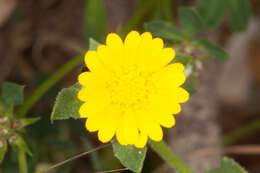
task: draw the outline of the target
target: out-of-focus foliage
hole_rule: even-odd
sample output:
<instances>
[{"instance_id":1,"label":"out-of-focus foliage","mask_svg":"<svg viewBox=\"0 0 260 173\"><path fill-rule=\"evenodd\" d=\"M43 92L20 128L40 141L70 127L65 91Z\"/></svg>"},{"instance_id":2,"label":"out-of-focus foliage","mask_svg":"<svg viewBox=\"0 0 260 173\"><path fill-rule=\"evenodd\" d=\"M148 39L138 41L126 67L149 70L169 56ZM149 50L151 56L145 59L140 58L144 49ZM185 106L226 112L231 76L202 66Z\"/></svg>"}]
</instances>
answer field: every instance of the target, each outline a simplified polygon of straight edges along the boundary
<instances>
[{"instance_id":1,"label":"out-of-focus foliage","mask_svg":"<svg viewBox=\"0 0 260 173\"><path fill-rule=\"evenodd\" d=\"M24 128L29 125L33 124L39 120L39 118L20 118L16 116L14 110L14 106L23 104L24 96L23 91L24 87L20 85L14 83L8 82L4 82L2 88L1 98L0 113L0 163L3 161L8 148L15 151L20 150L30 155L32 155L32 153L24 139L23 136L25 130ZM8 147L9 144L12 147Z\"/></svg>"},{"instance_id":2,"label":"out-of-focus foliage","mask_svg":"<svg viewBox=\"0 0 260 173\"><path fill-rule=\"evenodd\" d=\"M105 11L105 7L104 0L88 0L86 4L87 5L86 8L84 27L84 31L85 37L86 42L88 42L89 38L93 38L101 42L104 41L105 36L106 32L106 24Z\"/></svg>"},{"instance_id":3,"label":"out-of-focus foliage","mask_svg":"<svg viewBox=\"0 0 260 173\"><path fill-rule=\"evenodd\" d=\"M19 105L23 104L24 96L23 97L23 92L24 86L22 86L9 82L5 82L2 87L2 91L1 98L0 98L5 105L8 106L12 106Z\"/></svg>"},{"instance_id":4,"label":"out-of-focus foliage","mask_svg":"<svg viewBox=\"0 0 260 173\"><path fill-rule=\"evenodd\" d=\"M201 31L202 27L202 24L200 19L197 13L194 9L190 8L186 8L182 7L180 8L179 9L179 15L181 24L183 28L183 33L187 36L192 36L196 34Z\"/></svg>"},{"instance_id":5,"label":"out-of-focus foliage","mask_svg":"<svg viewBox=\"0 0 260 173\"><path fill-rule=\"evenodd\" d=\"M176 26L169 22L160 21L156 21L154 22L145 24L145 29L153 34L154 35L152 36L161 37L168 40L182 41L184 38L184 37L181 32L180 32Z\"/></svg>"},{"instance_id":6,"label":"out-of-focus foliage","mask_svg":"<svg viewBox=\"0 0 260 173\"><path fill-rule=\"evenodd\" d=\"M221 165L221 167L214 170L208 171L205 173L249 173L237 163L233 160L226 157L225 156L222 160Z\"/></svg>"}]
</instances>

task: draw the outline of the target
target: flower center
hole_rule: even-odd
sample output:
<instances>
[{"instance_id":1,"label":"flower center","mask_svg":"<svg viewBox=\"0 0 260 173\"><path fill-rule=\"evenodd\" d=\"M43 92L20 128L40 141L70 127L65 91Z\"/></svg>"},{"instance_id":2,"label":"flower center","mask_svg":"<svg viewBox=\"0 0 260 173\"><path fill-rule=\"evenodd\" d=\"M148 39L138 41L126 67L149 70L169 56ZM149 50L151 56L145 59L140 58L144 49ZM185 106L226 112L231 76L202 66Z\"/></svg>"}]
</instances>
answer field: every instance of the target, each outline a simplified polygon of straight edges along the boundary
<instances>
[{"instance_id":1,"label":"flower center","mask_svg":"<svg viewBox=\"0 0 260 173\"><path fill-rule=\"evenodd\" d=\"M108 83L108 89L110 94L112 104L114 104L118 105L124 110L130 109L134 110L138 109L143 106L147 104L149 94L153 89L153 85L151 81L149 79L149 75L139 72L138 70L129 68L120 73L116 74L114 78Z\"/></svg>"}]
</instances>

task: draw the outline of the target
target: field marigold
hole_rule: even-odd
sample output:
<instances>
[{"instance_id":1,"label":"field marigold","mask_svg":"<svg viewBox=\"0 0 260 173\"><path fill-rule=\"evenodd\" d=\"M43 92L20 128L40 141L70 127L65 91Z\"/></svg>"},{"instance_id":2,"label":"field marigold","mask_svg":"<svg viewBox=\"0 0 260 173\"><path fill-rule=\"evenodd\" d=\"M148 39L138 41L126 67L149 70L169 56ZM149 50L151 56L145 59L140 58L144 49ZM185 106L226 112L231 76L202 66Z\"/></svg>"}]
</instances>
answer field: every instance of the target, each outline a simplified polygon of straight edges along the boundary
<instances>
[{"instance_id":1,"label":"field marigold","mask_svg":"<svg viewBox=\"0 0 260 173\"><path fill-rule=\"evenodd\" d=\"M100 45L95 52L91 50L86 53L85 62L90 71L81 73L78 77L78 82L85 87L78 92L78 99L84 102L79 111L80 117L87 118L85 126L88 131L93 132L98 131L98 139L104 143L109 142L115 135L120 145L134 145L139 148L143 148L147 144L148 137L154 141L158 141L162 140L163 136L162 126L168 128L175 126L174 114L178 114L181 110L180 103L186 102L189 97L189 92L180 87L185 81L184 66L180 63L169 64L175 56L175 51L171 48L164 48L164 44L162 38L152 38L151 33L147 32L140 35L137 31L132 31L125 37L124 43L116 33L110 33L106 39L106 45Z\"/></svg>"}]
</instances>

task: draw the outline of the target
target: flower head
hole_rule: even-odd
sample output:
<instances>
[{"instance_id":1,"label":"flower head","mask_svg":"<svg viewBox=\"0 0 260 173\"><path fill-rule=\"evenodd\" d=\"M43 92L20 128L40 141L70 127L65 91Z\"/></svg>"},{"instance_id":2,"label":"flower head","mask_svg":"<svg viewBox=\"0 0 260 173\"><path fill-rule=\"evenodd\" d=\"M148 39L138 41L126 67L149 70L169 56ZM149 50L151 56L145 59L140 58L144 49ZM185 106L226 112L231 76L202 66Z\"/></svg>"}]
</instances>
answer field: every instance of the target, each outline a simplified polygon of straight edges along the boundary
<instances>
[{"instance_id":1,"label":"flower head","mask_svg":"<svg viewBox=\"0 0 260 173\"><path fill-rule=\"evenodd\" d=\"M180 87L185 81L184 66L180 63L169 64L175 56L175 51L171 48L164 48L163 40L159 38L152 38L151 33L147 32L140 35L137 31L132 31L126 37L124 41L115 33L109 34L106 39L106 45L100 45L96 51L87 51L85 58L85 62L90 71L81 73L78 78L79 82L84 88L79 91L78 98L85 102L79 109L80 116L86 118L86 129L91 132L98 131L98 139L104 143L110 141L115 135L120 145L134 145L139 148L145 147L148 137L155 141L160 141L163 137L162 127L170 128L174 126L175 122L174 114L178 114L181 110L180 103L186 102L189 97L188 92Z\"/></svg>"}]
</instances>

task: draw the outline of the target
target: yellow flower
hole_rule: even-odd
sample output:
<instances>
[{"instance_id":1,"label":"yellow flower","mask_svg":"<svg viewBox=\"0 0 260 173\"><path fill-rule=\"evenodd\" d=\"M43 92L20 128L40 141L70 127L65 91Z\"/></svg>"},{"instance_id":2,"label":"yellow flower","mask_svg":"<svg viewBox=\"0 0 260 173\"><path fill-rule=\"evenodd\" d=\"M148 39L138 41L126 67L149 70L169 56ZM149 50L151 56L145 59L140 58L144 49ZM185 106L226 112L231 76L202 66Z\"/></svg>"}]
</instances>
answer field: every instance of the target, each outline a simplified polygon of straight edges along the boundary
<instances>
[{"instance_id":1,"label":"yellow flower","mask_svg":"<svg viewBox=\"0 0 260 173\"><path fill-rule=\"evenodd\" d=\"M106 39L106 45L102 45L98 46L97 51L87 51L85 58L85 62L90 71L81 73L78 77L79 83L85 87L78 92L78 99L85 102L79 109L79 113L81 117L86 118L86 129L91 132L98 131L98 139L104 143L109 142L115 135L120 145L134 145L139 148L143 148L147 144L148 137L155 141L160 141L163 137L162 126L168 128L173 127L175 123L175 119L173 114L178 114L181 110L180 103L186 102L189 98L188 92L180 87L185 81L184 66L180 63L169 64L175 56L175 51L171 48L164 48L163 40L159 38L152 38L151 33L147 32L140 35L137 31L133 31L128 34L123 42L117 34L113 33L109 34Z\"/></svg>"}]
</instances>

